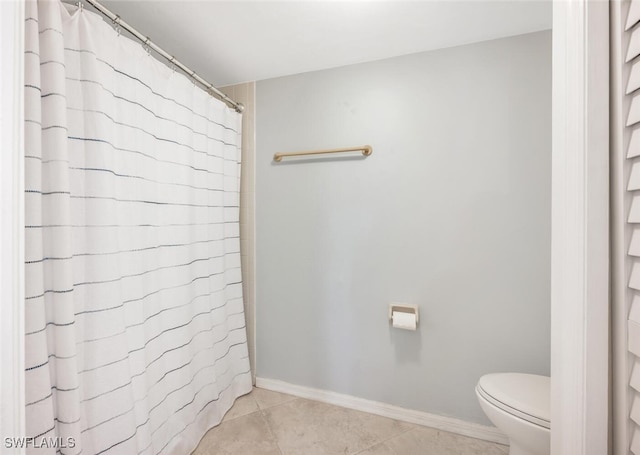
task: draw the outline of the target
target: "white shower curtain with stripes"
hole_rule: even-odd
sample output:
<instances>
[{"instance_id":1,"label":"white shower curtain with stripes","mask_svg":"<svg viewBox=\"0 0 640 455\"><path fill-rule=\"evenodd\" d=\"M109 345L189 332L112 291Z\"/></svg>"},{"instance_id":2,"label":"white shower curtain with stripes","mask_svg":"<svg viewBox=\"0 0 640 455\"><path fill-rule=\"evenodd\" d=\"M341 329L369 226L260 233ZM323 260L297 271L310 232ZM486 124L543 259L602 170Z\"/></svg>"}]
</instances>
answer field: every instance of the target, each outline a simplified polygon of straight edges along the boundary
<instances>
[{"instance_id":1,"label":"white shower curtain with stripes","mask_svg":"<svg viewBox=\"0 0 640 455\"><path fill-rule=\"evenodd\" d=\"M39 453L88 454L188 454L207 430L219 422L236 397L251 390L242 295L239 243L239 193L241 116L156 60L137 43L119 35L101 16L53 0L27 1L25 73L26 259L26 419L30 448Z\"/></svg>"}]
</instances>

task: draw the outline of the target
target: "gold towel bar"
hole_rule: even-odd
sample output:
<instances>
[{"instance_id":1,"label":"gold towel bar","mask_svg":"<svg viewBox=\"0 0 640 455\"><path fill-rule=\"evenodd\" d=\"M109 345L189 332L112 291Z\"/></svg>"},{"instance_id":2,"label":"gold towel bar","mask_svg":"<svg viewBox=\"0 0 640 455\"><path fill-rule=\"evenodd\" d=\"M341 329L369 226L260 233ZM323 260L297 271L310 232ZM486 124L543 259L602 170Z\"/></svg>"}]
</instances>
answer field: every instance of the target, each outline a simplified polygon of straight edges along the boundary
<instances>
[{"instance_id":1,"label":"gold towel bar","mask_svg":"<svg viewBox=\"0 0 640 455\"><path fill-rule=\"evenodd\" d=\"M307 151L293 152L283 153L279 152L274 154L273 160L276 162L280 162L283 157L309 155L324 154L344 152L355 151L362 151L362 155L367 156L372 155L372 147L368 145L364 145L366 146L332 149L323 150Z\"/></svg>"}]
</instances>

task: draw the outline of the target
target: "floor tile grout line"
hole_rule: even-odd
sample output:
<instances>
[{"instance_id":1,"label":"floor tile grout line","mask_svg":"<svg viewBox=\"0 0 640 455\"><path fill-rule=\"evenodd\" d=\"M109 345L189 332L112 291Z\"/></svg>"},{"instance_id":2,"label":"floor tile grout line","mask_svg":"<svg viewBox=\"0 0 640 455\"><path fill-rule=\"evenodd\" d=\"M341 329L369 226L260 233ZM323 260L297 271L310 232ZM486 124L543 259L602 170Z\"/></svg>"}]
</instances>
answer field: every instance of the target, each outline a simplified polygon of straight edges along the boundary
<instances>
[{"instance_id":1,"label":"floor tile grout line","mask_svg":"<svg viewBox=\"0 0 640 455\"><path fill-rule=\"evenodd\" d=\"M352 411L355 411L357 415L365 415L374 416L394 422L400 425L407 425L407 428L403 429L396 433L374 443L365 448L358 452L354 452L349 455L356 455L377 445L382 444L390 440L400 436L408 433L419 428L419 425L395 419L377 414L364 411L357 409L349 408L333 404L329 405L338 408L348 409Z\"/></svg>"},{"instance_id":2,"label":"floor tile grout line","mask_svg":"<svg viewBox=\"0 0 640 455\"><path fill-rule=\"evenodd\" d=\"M264 411L273 408L281 406L285 404L291 403L295 401L301 399L298 397L294 397L296 396L288 395L292 397L292 399L279 403L264 408L256 401L259 410Z\"/></svg>"},{"instance_id":3,"label":"floor tile grout line","mask_svg":"<svg viewBox=\"0 0 640 455\"><path fill-rule=\"evenodd\" d=\"M256 399L252 396L252 392L241 396L236 399L231 407L227 411L223 417L219 424L213 427L214 428L223 424L254 413L260 411L260 407ZM226 417L231 411L236 404L239 399L244 397L251 397L256 405L256 410L248 413L229 418L225 420Z\"/></svg>"},{"instance_id":4,"label":"floor tile grout line","mask_svg":"<svg viewBox=\"0 0 640 455\"><path fill-rule=\"evenodd\" d=\"M383 441L379 441L360 450L348 455L358 455L363 453L376 446L384 444L388 439Z\"/></svg>"},{"instance_id":5,"label":"floor tile grout line","mask_svg":"<svg viewBox=\"0 0 640 455\"><path fill-rule=\"evenodd\" d=\"M413 427L415 428L409 428L401 432L389 437L382 440L376 442L368 446L357 452L355 452L349 455L357 455L362 453L378 445L384 444L385 443L395 438L399 437L417 429L417 427Z\"/></svg>"},{"instance_id":6,"label":"floor tile grout line","mask_svg":"<svg viewBox=\"0 0 640 455\"><path fill-rule=\"evenodd\" d=\"M263 420L270 434L273 439L276 446L280 454L280 455L284 455L284 454L279 444L278 438L276 436L269 422L264 413L264 410L260 409L261 417Z\"/></svg>"},{"instance_id":7,"label":"floor tile grout line","mask_svg":"<svg viewBox=\"0 0 640 455\"><path fill-rule=\"evenodd\" d=\"M231 407L225 414L220 422L217 426L221 425L224 423L232 421L249 415L259 411L262 411L280 406L284 404L290 403L299 399L300 398L292 395L286 395L292 397L289 400L279 403L273 405L266 408L263 408L253 394L253 390L247 394L241 396L236 399ZM257 408L253 411L240 415L225 420L226 415L231 411L236 404L238 400L245 397L251 397ZM256 388L254 385L254 389Z\"/></svg>"}]
</instances>

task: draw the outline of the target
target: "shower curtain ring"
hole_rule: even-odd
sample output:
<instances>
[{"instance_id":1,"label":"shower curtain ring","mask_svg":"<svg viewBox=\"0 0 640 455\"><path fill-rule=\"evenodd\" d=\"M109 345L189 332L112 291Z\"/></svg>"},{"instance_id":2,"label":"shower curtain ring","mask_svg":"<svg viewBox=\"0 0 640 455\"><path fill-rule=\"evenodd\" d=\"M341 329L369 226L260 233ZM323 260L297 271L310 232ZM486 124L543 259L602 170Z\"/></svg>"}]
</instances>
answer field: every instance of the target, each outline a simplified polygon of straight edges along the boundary
<instances>
[{"instance_id":1,"label":"shower curtain ring","mask_svg":"<svg viewBox=\"0 0 640 455\"><path fill-rule=\"evenodd\" d=\"M143 47L145 51L146 51L149 56L150 54L150 45L149 47L150 38L148 37L147 36L145 42L144 40L144 45Z\"/></svg>"},{"instance_id":2,"label":"shower curtain ring","mask_svg":"<svg viewBox=\"0 0 640 455\"><path fill-rule=\"evenodd\" d=\"M118 36L120 36L121 32L120 20L120 16L118 15L116 15L116 16L112 21L114 25L115 31L116 31Z\"/></svg>"},{"instance_id":3,"label":"shower curtain ring","mask_svg":"<svg viewBox=\"0 0 640 455\"><path fill-rule=\"evenodd\" d=\"M83 10L83 2L80 0L77 3L78 8L81 13Z\"/></svg>"},{"instance_id":4,"label":"shower curtain ring","mask_svg":"<svg viewBox=\"0 0 640 455\"><path fill-rule=\"evenodd\" d=\"M175 57L173 56L172 56L169 62L170 62L170 68L175 74L176 68L175 61Z\"/></svg>"}]
</instances>

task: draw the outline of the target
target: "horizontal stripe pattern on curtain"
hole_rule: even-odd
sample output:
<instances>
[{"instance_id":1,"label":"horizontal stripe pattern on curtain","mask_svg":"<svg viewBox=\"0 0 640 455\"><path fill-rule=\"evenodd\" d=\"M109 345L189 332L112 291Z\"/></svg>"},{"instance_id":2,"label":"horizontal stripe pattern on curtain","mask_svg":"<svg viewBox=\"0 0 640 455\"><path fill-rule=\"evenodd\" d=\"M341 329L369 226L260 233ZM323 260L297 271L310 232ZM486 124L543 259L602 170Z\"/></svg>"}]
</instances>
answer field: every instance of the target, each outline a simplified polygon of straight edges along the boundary
<instances>
[{"instance_id":1,"label":"horizontal stripe pattern on curtain","mask_svg":"<svg viewBox=\"0 0 640 455\"><path fill-rule=\"evenodd\" d=\"M190 453L208 428L218 424L235 399L251 389L242 294L239 239L240 115L148 55L140 45L120 36L99 16L53 0L27 3L25 71L26 259L26 326L27 436L37 438L33 446L52 445L48 453L79 454L119 453L134 454Z\"/></svg>"}]
</instances>

